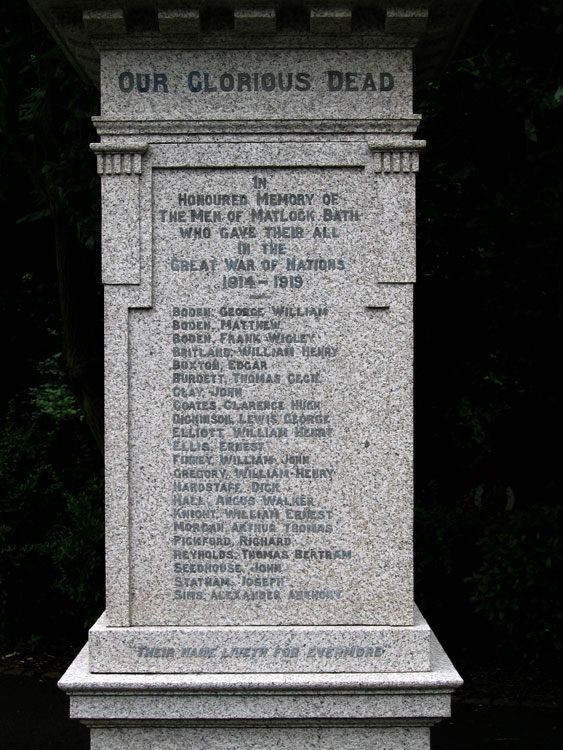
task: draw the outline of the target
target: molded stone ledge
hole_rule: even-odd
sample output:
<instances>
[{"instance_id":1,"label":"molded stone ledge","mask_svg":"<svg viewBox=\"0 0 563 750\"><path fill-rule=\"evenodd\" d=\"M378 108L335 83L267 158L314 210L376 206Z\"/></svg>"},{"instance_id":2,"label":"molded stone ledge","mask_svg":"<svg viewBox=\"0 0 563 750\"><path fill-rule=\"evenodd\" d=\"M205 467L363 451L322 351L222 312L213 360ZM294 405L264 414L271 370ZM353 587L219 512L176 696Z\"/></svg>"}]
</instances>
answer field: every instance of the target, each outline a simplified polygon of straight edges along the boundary
<instances>
[{"instance_id":1,"label":"molded stone ledge","mask_svg":"<svg viewBox=\"0 0 563 750\"><path fill-rule=\"evenodd\" d=\"M413 729L431 725L450 714L450 695L463 682L435 638L431 634L431 666L427 672L372 673L164 674L93 674L88 671L88 646L84 648L59 682L59 687L71 697L71 715L92 727L99 725L117 727L166 727L170 730L188 726L195 727L256 727L262 724L269 729L289 725L327 727L340 726L359 727L409 727ZM416 744L384 744L389 749L428 748L426 733L421 733ZM364 744L344 745L342 747L367 748L377 746L378 733L372 731ZM278 747L265 741L260 747ZM321 744L322 748L332 748L333 744ZM114 747L128 747L118 743ZM159 748L170 746L158 744Z\"/></svg>"},{"instance_id":2,"label":"molded stone ledge","mask_svg":"<svg viewBox=\"0 0 563 750\"><path fill-rule=\"evenodd\" d=\"M250 135L254 136L274 134L278 137L288 136L292 138L298 135L330 135L365 134L369 137L378 134L412 134L418 127L420 118L374 119L306 120L209 120L205 121L187 120L164 121L148 120L143 121L110 119L96 116L92 118L99 136L177 135L192 139L197 138L198 134L235 134L239 136ZM370 148L374 149L371 144L376 142L370 140Z\"/></svg>"},{"instance_id":3,"label":"molded stone ledge","mask_svg":"<svg viewBox=\"0 0 563 750\"><path fill-rule=\"evenodd\" d=\"M199 627L107 627L104 614L89 632L90 671L101 673L215 673L324 672L331 673L354 672L427 672L430 668L430 628L417 610L414 626L245 626Z\"/></svg>"}]
</instances>

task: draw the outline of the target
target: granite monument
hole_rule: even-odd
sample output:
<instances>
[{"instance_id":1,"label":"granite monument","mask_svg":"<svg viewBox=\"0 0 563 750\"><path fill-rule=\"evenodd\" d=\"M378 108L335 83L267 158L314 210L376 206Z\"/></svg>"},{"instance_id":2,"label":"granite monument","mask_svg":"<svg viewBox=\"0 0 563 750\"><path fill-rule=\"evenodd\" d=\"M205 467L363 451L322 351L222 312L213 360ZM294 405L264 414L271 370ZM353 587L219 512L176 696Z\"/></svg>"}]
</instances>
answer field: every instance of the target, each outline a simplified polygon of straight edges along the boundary
<instances>
[{"instance_id":1,"label":"granite monument","mask_svg":"<svg viewBox=\"0 0 563 750\"><path fill-rule=\"evenodd\" d=\"M444 61L475 2L204 2L96 2L32 0L32 4L80 70L101 87L101 114L94 119L101 142L92 145L101 179L105 328L107 609L90 632L88 644L60 682L71 698L71 714L91 727L92 748L386 748L429 748L429 726L449 713L450 694L461 681L414 604L412 577L412 290L415 274L415 176L422 143L414 138L420 118L413 114L413 48L418 49L419 68Z\"/></svg>"}]
</instances>

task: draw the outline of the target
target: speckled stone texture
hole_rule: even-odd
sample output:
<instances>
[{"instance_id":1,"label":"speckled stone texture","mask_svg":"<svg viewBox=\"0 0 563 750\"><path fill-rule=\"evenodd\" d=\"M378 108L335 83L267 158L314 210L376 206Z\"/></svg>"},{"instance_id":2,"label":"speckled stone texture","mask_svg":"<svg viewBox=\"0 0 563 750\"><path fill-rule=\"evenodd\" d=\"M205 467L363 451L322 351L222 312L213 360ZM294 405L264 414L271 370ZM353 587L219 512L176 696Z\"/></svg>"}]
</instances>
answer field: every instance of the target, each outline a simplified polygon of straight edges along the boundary
<instances>
[{"instance_id":1,"label":"speckled stone texture","mask_svg":"<svg viewBox=\"0 0 563 750\"><path fill-rule=\"evenodd\" d=\"M155 2L151 12L134 15L134 3L89 3L73 26L100 55L101 109L95 121L101 141L93 146L102 185L105 334L107 612L91 631L88 647L60 683L71 696L72 714L92 727L92 748L333 748L428 749L430 724L449 713L449 696L459 680L413 603L412 496L412 292L415 264L415 177L421 143L413 139L419 119L412 112L412 50L428 19L427 9L381 4L366 28L353 8L333 3L305 4L300 30L290 38L277 4L233 3L232 23L207 5ZM64 38L70 14L47 14Z\"/></svg>"},{"instance_id":2,"label":"speckled stone texture","mask_svg":"<svg viewBox=\"0 0 563 750\"><path fill-rule=\"evenodd\" d=\"M356 727L299 727L267 728L258 726L253 728L227 727L215 729L179 728L175 729L150 727L118 729L96 728L92 729L91 750L177 750L184 747L193 750L262 750L267 747L274 747L280 750L294 750L299 747L314 750L371 750L382 748L386 750L425 750L429 748L429 729L424 727L411 728L399 727L376 728Z\"/></svg>"},{"instance_id":3,"label":"speckled stone texture","mask_svg":"<svg viewBox=\"0 0 563 750\"><path fill-rule=\"evenodd\" d=\"M433 639L431 669L422 673L357 674L171 675L94 675L89 672L87 648L80 654L59 684L70 696L72 717L87 723L92 728L92 747L100 750L164 748L242 748L307 747L351 750L371 748L429 750L429 726L449 714L449 695L461 681L439 644Z\"/></svg>"},{"instance_id":4,"label":"speckled stone texture","mask_svg":"<svg viewBox=\"0 0 563 750\"><path fill-rule=\"evenodd\" d=\"M405 139L396 138L392 159L386 160L385 143L333 138L292 142L195 142L187 145L151 144L146 148L133 206L140 216L140 232L124 243L123 257L112 251L112 277L106 280L106 394L108 573L108 627L271 626L333 625L410 627L413 623L412 576L412 318L411 284L414 274L414 163ZM387 669L425 669L426 662L402 657L400 649L386 648ZM104 183L132 178L110 169L116 157L110 148L100 169ZM92 659L97 668L112 669L109 654ZM121 634L131 649L127 631L116 629L110 638L116 644ZM110 645L106 638L92 640L92 652ZM138 266L131 267L131 246L138 247ZM110 213L116 188L105 192ZM236 633L225 642L236 646Z\"/></svg>"},{"instance_id":5,"label":"speckled stone texture","mask_svg":"<svg viewBox=\"0 0 563 750\"><path fill-rule=\"evenodd\" d=\"M380 626L308 626L166 627L141 627L115 628L107 627L104 616L89 632L90 668L92 672L147 673L262 673L277 672L300 673L328 672L332 673L353 672L427 672L430 668L430 628L417 611L415 625L406 627Z\"/></svg>"},{"instance_id":6,"label":"speckled stone texture","mask_svg":"<svg viewBox=\"0 0 563 750\"><path fill-rule=\"evenodd\" d=\"M267 50L103 51L102 56L101 91L102 97L101 117L126 120L224 120L273 119L277 120L370 118L376 112L381 118L407 116L412 113L410 54L409 50Z\"/></svg>"}]
</instances>

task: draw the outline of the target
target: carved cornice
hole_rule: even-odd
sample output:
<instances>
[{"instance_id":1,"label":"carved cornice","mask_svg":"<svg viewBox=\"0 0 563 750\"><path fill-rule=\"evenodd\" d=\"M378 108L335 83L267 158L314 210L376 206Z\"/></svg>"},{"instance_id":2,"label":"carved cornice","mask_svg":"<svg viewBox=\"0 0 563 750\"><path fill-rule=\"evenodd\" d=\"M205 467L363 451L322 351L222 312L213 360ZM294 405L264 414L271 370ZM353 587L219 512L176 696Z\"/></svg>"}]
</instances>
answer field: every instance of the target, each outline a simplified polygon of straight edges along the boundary
<instances>
[{"instance_id":1,"label":"carved cornice","mask_svg":"<svg viewBox=\"0 0 563 750\"><path fill-rule=\"evenodd\" d=\"M404 173L417 172L419 165L419 153L426 145L426 141L413 141L405 143L401 143L396 141L386 141L367 138L367 144L373 156L373 162L375 171L381 173Z\"/></svg>"},{"instance_id":2,"label":"carved cornice","mask_svg":"<svg viewBox=\"0 0 563 750\"><path fill-rule=\"evenodd\" d=\"M148 143L120 143L105 144L93 143L90 147L97 157L97 171L100 176L120 175L124 174L129 175L133 174L140 175L142 172L142 157L148 148Z\"/></svg>"},{"instance_id":3,"label":"carved cornice","mask_svg":"<svg viewBox=\"0 0 563 750\"><path fill-rule=\"evenodd\" d=\"M480 0L222 0L111 0L28 0L82 76L99 86L99 50L114 48L118 39L120 49L189 49L269 47L281 49L288 48L410 48L415 47L415 78L427 78L438 69L443 68L455 48Z\"/></svg>"},{"instance_id":4,"label":"carved cornice","mask_svg":"<svg viewBox=\"0 0 563 750\"><path fill-rule=\"evenodd\" d=\"M105 285L139 285L141 278L140 262L141 252L141 199L140 186L142 179L143 155L147 152L148 144L141 142L114 141L110 143L94 143L90 147L97 157L97 170L102 180L103 211L102 218L102 280Z\"/></svg>"},{"instance_id":5,"label":"carved cornice","mask_svg":"<svg viewBox=\"0 0 563 750\"><path fill-rule=\"evenodd\" d=\"M385 173L402 173L417 172L419 164L418 153L410 151L382 152L378 152L373 153L374 161L374 168L376 172Z\"/></svg>"},{"instance_id":6,"label":"carved cornice","mask_svg":"<svg viewBox=\"0 0 563 750\"><path fill-rule=\"evenodd\" d=\"M160 120L141 121L113 120L100 117L92 117L94 124L100 136L149 136L162 135L171 136L175 135L196 137L200 134L235 135L249 134L258 135L266 135L273 134L291 137L312 135L349 134L385 134L389 138L394 133L413 135L421 121L419 116L392 119L352 120L231 120L204 121L190 120ZM94 144L94 151L108 149L102 144Z\"/></svg>"}]
</instances>

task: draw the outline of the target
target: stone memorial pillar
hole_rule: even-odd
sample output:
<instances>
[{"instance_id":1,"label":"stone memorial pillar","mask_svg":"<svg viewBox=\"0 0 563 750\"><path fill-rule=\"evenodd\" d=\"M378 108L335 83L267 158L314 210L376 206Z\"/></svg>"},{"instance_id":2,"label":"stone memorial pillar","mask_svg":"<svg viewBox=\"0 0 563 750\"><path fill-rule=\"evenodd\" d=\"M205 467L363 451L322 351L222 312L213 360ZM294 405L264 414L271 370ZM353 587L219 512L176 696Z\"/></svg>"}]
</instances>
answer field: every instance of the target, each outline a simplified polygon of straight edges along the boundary
<instances>
[{"instance_id":1,"label":"stone memorial pillar","mask_svg":"<svg viewBox=\"0 0 563 750\"><path fill-rule=\"evenodd\" d=\"M71 715L89 725L94 749L373 748L396 750L429 748L429 726L449 714L450 694L461 681L412 601L412 289L415 267L415 179L421 142L413 139L419 120L412 110L412 50L418 43L423 66L445 56L474 3L470 2L242 2L95 2L32 0L33 5L78 67L101 86L101 114L94 118L101 142L93 145L103 194L103 271L105 314L107 610L90 632L88 643L59 684L71 698Z\"/></svg>"}]
</instances>

